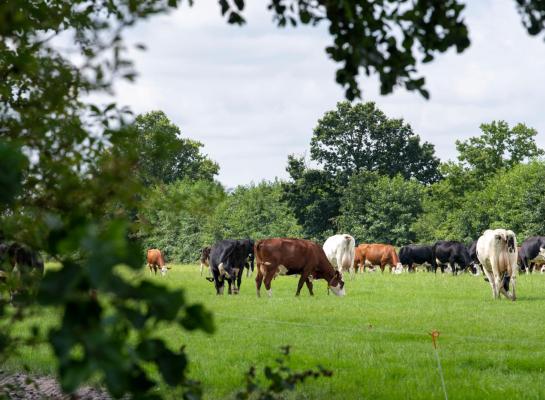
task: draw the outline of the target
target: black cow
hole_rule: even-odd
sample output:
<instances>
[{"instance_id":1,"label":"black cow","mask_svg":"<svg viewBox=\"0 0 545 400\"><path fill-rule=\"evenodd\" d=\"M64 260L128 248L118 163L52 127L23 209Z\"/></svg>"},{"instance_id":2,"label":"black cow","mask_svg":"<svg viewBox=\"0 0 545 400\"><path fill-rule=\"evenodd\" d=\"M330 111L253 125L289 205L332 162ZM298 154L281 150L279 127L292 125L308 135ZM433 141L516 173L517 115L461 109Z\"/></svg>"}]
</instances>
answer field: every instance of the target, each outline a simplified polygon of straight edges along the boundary
<instances>
[{"instance_id":1,"label":"black cow","mask_svg":"<svg viewBox=\"0 0 545 400\"><path fill-rule=\"evenodd\" d=\"M7 282L7 277L11 275L17 278L16 282L9 290L12 302L25 301L29 294L35 292L44 272L44 262L37 252L24 245L15 242L10 244L4 243L0 243L0 283Z\"/></svg>"},{"instance_id":2,"label":"black cow","mask_svg":"<svg viewBox=\"0 0 545 400\"><path fill-rule=\"evenodd\" d=\"M212 274L212 278L205 278L211 282L214 282L217 294L223 294L224 286L224 280L226 279L229 285L228 294L238 294L240 287L242 278L242 274L244 267L254 270L254 241L249 238L244 240L223 240L216 243L212 248L210 252L210 270Z\"/></svg>"},{"instance_id":3,"label":"black cow","mask_svg":"<svg viewBox=\"0 0 545 400\"><path fill-rule=\"evenodd\" d=\"M399 260L403 266L407 266L409 272L414 272L414 264L421 265L426 264L433 265L433 251L432 246L426 245L418 245L410 244L412 245L403 246L399 251Z\"/></svg>"},{"instance_id":4,"label":"black cow","mask_svg":"<svg viewBox=\"0 0 545 400\"><path fill-rule=\"evenodd\" d=\"M545 236L535 236L527 238L521 245L519 251L519 255L521 266L521 270L531 273L534 267L535 261L545 261Z\"/></svg>"},{"instance_id":5,"label":"black cow","mask_svg":"<svg viewBox=\"0 0 545 400\"><path fill-rule=\"evenodd\" d=\"M478 268L480 268L481 272L481 273L485 273L482 271L482 267L478 258L477 253L476 246L477 248L477 240L476 240L472 242L468 248L468 251L471 262L470 267L473 274L477 274Z\"/></svg>"},{"instance_id":6,"label":"black cow","mask_svg":"<svg viewBox=\"0 0 545 400\"><path fill-rule=\"evenodd\" d=\"M441 268L441 272L444 273L446 263L451 266L453 275L456 275L457 271L465 271L469 266L470 268L471 260L467 248L463 243L456 241L439 241L434 244L432 249L433 253L433 260L432 269L436 274L437 267Z\"/></svg>"}]
</instances>

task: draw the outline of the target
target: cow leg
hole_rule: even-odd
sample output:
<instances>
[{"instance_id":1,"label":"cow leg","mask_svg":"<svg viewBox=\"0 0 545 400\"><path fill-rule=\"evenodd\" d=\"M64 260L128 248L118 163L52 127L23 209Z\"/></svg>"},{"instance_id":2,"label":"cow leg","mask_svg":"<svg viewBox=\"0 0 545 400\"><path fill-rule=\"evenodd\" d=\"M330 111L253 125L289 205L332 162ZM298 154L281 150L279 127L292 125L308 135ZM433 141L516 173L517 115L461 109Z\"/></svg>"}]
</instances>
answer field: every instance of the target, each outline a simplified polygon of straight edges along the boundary
<instances>
[{"instance_id":1,"label":"cow leg","mask_svg":"<svg viewBox=\"0 0 545 400\"><path fill-rule=\"evenodd\" d=\"M274 276L274 272L271 272L269 269L266 274L264 278L264 284L267 291L268 296L271 297L272 297L271 283ZM272 270L275 271L276 269Z\"/></svg>"},{"instance_id":2,"label":"cow leg","mask_svg":"<svg viewBox=\"0 0 545 400\"><path fill-rule=\"evenodd\" d=\"M349 269L349 273L350 273L351 280L354 280L355 278L355 270L353 266L352 265Z\"/></svg>"},{"instance_id":3,"label":"cow leg","mask_svg":"<svg viewBox=\"0 0 545 400\"><path fill-rule=\"evenodd\" d=\"M512 295L511 300L515 301L516 299L516 273L513 273L511 279L511 283Z\"/></svg>"},{"instance_id":4,"label":"cow leg","mask_svg":"<svg viewBox=\"0 0 545 400\"><path fill-rule=\"evenodd\" d=\"M307 272L303 271L300 277L297 288L296 295L297 296L299 296L301 291L302 287L306 280L308 280L308 276L309 274Z\"/></svg>"},{"instance_id":5,"label":"cow leg","mask_svg":"<svg viewBox=\"0 0 545 400\"><path fill-rule=\"evenodd\" d=\"M244 268L241 268L241 269L237 271L235 268L236 274L236 275L234 279L233 280L234 284L236 281L236 284L234 288L234 294L239 294L240 290L241 282Z\"/></svg>"},{"instance_id":6,"label":"cow leg","mask_svg":"<svg viewBox=\"0 0 545 400\"><path fill-rule=\"evenodd\" d=\"M228 295L231 295L232 293L232 283L233 283L231 278L229 278L227 279L228 285Z\"/></svg>"},{"instance_id":7,"label":"cow leg","mask_svg":"<svg viewBox=\"0 0 545 400\"><path fill-rule=\"evenodd\" d=\"M311 296L315 295L313 293L313 284L312 282L308 277L305 282L309 291L309 292Z\"/></svg>"},{"instance_id":8,"label":"cow leg","mask_svg":"<svg viewBox=\"0 0 545 400\"><path fill-rule=\"evenodd\" d=\"M489 283L491 287L492 291L493 298L496 298L496 291L494 278L490 272L485 268L483 266L483 271L488 280Z\"/></svg>"},{"instance_id":9,"label":"cow leg","mask_svg":"<svg viewBox=\"0 0 545 400\"><path fill-rule=\"evenodd\" d=\"M258 262L257 267L257 274L255 279L256 285L256 291L257 297L260 297L260 291L263 280L263 278L262 267L264 270L265 266L261 267L261 266Z\"/></svg>"},{"instance_id":10,"label":"cow leg","mask_svg":"<svg viewBox=\"0 0 545 400\"><path fill-rule=\"evenodd\" d=\"M500 279L500 286L499 290L500 294L502 294L507 298L512 300L512 296L509 292L510 277L505 272L504 274ZM504 287L507 286L507 289Z\"/></svg>"},{"instance_id":11,"label":"cow leg","mask_svg":"<svg viewBox=\"0 0 545 400\"><path fill-rule=\"evenodd\" d=\"M457 265L455 260L454 259L450 259L452 260L449 260L449 265L451 269L452 273L453 276L457 275L457 271L456 267Z\"/></svg>"},{"instance_id":12,"label":"cow leg","mask_svg":"<svg viewBox=\"0 0 545 400\"><path fill-rule=\"evenodd\" d=\"M225 283L223 279L221 279L220 281L219 276L214 276L214 281L216 289L217 295L223 295Z\"/></svg>"},{"instance_id":13,"label":"cow leg","mask_svg":"<svg viewBox=\"0 0 545 400\"><path fill-rule=\"evenodd\" d=\"M490 264L491 264L492 273L490 277L494 283L494 298L499 300L500 296L500 291L502 283L503 278L503 274L500 274L496 260L491 260Z\"/></svg>"}]
</instances>

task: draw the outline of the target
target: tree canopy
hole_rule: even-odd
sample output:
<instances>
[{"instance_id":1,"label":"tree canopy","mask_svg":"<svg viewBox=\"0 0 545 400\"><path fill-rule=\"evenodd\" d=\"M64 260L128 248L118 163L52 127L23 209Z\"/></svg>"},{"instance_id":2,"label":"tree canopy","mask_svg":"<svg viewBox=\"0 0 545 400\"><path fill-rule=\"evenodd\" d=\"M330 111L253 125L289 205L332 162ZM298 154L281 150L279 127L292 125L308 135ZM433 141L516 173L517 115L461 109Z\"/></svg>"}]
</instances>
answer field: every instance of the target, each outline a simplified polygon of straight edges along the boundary
<instances>
[{"instance_id":1,"label":"tree canopy","mask_svg":"<svg viewBox=\"0 0 545 400\"><path fill-rule=\"evenodd\" d=\"M328 111L318 122L311 140L311 158L321 164L325 170L334 176L347 178L361 171L374 171L392 177L399 174L408 179L414 178L423 183L431 183L436 181L441 177L438 170L439 159L435 157L433 145L427 142L421 144L419 136L413 133L412 128L401 119L390 119L371 102L353 104L345 101L337 104L336 110Z\"/></svg>"},{"instance_id":2,"label":"tree canopy","mask_svg":"<svg viewBox=\"0 0 545 400\"><path fill-rule=\"evenodd\" d=\"M461 164L473 170L478 174L482 176L487 176L502 168L508 169L520 163L544 154L543 150L538 148L535 142L535 138L537 134L536 130L520 123L510 128L506 121L492 121L491 123L485 124L481 124L480 128L482 132L480 136L472 137L465 141L456 140L456 147L459 153L458 158Z\"/></svg>"},{"instance_id":3,"label":"tree canopy","mask_svg":"<svg viewBox=\"0 0 545 400\"><path fill-rule=\"evenodd\" d=\"M137 135L137 145L139 149L138 160L138 168L144 182L149 185L153 182L171 183L177 180L212 180L219 171L219 165L201 153L200 149L204 146L200 142L181 137L181 133L179 127L172 123L162 111L153 111L136 117L135 124Z\"/></svg>"},{"instance_id":4,"label":"tree canopy","mask_svg":"<svg viewBox=\"0 0 545 400\"><path fill-rule=\"evenodd\" d=\"M408 90L416 90L425 98L429 97L424 77L418 73L418 67L434 60L437 55L453 48L460 54L470 46L469 31L463 15L466 2L459 0L378 0L331 1L327 0L270 0L268 5L278 26L305 24L316 25L326 22L332 41L326 48L326 52L331 59L341 65L336 72L336 81L344 87L346 98L351 100L362 95L356 79L362 71L367 75L378 74L381 94L391 93L395 87L401 86ZM515 0L515 5L521 17L523 25L530 35L539 35L545 28L545 3L541 0ZM231 1L219 0L221 12L231 24L242 24L246 21L243 16L244 0Z\"/></svg>"},{"instance_id":5,"label":"tree canopy","mask_svg":"<svg viewBox=\"0 0 545 400\"><path fill-rule=\"evenodd\" d=\"M399 246L414 242L417 238L411 227L422 211L422 200L425 186L414 180L407 180L399 175L392 178L373 172L362 172L351 177L349 185L343 190L341 202L340 215L337 222L339 231L351 233L359 242L388 243Z\"/></svg>"}]
</instances>

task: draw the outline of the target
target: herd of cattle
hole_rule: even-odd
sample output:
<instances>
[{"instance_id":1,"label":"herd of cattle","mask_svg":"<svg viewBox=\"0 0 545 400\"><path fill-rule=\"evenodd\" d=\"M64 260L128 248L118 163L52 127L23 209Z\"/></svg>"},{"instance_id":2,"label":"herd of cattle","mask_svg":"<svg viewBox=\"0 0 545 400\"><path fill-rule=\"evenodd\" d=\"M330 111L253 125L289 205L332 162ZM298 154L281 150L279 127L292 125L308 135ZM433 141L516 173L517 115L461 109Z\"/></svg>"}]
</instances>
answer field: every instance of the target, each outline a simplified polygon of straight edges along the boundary
<instances>
[{"instance_id":1,"label":"herd of cattle","mask_svg":"<svg viewBox=\"0 0 545 400\"><path fill-rule=\"evenodd\" d=\"M478 276L482 272L490 285L495 299L501 294L515 301L516 276L519 269L528 273L538 269L545 273L545 237L537 236L528 238L518 248L515 234L509 229L486 230L483 235L468 246L458 241L438 241L432 245L410 245L401 247L398 254L394 246L386 244L361 244L356 247L354 238L347 234L334 235L326 240L323 246L308 240L291 238L276 238L254 241L250 239L240 240L221 240L211 247L204 247L201 252L201 276L205 267L209 269L211 276L205 278L214 283L217 295L223 294L225 281L227 281L229 294L239 294L243 271L246 267L248 276L257 266L256 289L258 297L263 283L270 297L272 280L279 275L300 275L296 295L299 295L304 283L312 296L314 279L324 279L333 293L340 296L345 294L343 275L348 271L352 280L356 272L380 268L382 273L388 265L390 272L398 274L404 271L415 272L417 266L423 266L429 271L436 273L438 268L443 273L449 270L455 275L466 271ZM163 275L167 272L160 250L154 249L147 252L150 270L160 268Z\"/></svg>"},{"instance_id":2,"label":"herd of cattle","mask_svg":"<svg viewBox=\"0 0 545 400\"><path fill-rule=\"evenodd\" d=\"M454 275L469 271L476 275L483 273L491 286L493 296L498 299L501 294L515 301L516 278L519 270L529 273L535 270L545 271L545 236L536 236L526 239L518 248L515 234L507 229L486 230L481 237L468 246L458 241L438 241L432 245L410 245L401 247L398 255L394 246L386 244L361 244L356 247L354 238L347 234L334 235L326 240L323 246L308 240L292 238L276 238L254 241L250 239L238 240L221 240L213 246L201 250L201 276L205 267L209 267L210 276L205 278L214 283L217 294L223 294L226 280L229 294L239 294L244 268L248 271L247 276L257 268L255 283L258 297L263 283L270 297L271 293L271 282L279 275L300 275L296 293L298 296L305 283L312 296L314 279L325 279L329 290L340 296L345 294L344 274L348 271L352 280L356 272L380 268L383 272L388 265L390 272L398 274L404 271L414 272L417 266L424 266L431 272L450 270ZM17 243L6 244L0 239L0 283L7 279L6 270L17 270L21 278L43 275L44 269L43 261L37 252ZM151 272L166 274L168 269L161 251L157 249L149 249L147 255L147 262Z\"/></svg>"}]
</instances>

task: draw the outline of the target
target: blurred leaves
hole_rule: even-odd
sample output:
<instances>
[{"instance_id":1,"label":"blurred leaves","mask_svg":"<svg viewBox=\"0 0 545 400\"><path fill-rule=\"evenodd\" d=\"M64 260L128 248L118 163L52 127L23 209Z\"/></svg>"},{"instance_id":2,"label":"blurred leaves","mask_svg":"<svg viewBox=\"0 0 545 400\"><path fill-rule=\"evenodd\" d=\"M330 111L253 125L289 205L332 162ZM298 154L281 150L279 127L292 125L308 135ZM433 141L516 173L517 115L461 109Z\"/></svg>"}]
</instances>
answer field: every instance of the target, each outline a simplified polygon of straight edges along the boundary
<instances>
[{"instance_id":1,"label":"blurred leaves","mask_svg":"<svg viewBox=\"0 0 545 400\"><path fill-rule=\"evenodd\" d=\"M15 242L24 243L59 263L59 267L48 270L40 286L35 303L19 305L21 291L10 297L2 293L25 267L20 262L15 269L3 257L0 280L0 359L16 354L19 347L49 341L57 358L59 378L63 389L70 392L92 379L98 379L115 398L162 398L154 389L164 380L168 385L180 386L185 397L199 397L202 392L198 383L187 378L187 360L184 350L170 350L164 341L155 337L158 327L171 324L180 328L213 333L212 315L201 306L189 303L183 291L136 279L132 271L143 266L143 250L136 236L135 215L142 198L146 173L142 155L149 142L140 142L141 126L133 124L131 111L114 103L94 104L88 100L97 94L110 93L117 79L133 80L135 76L131 61L126 59L122 31L137 22L177 6L177 0L86 1L9 1L0 2L0 183L1 223L0 246ZM210 180L217 172L217 165L200 154L201 143L177 139L177 132L167 130L167 139L160 147L167 157L178 153L177 165L189 158L193 169L183 166L176 170L176 180L185 174L203 172ZM38 332L27 340L21 332L14 331L12 322L40 312L54 312L62 315L60 324L47 332ZM137 350L151 341L157 350L152 359ZM160 375L153 374L154 368L160 371Z\"/></svg>"},{"instance_id":2,"label":"blurred leaves","mask_svg":"<svg viewBox=\"0 0 545 400\"><path fill-rule=\"evenodd\" d=\"M7 142L0 141L0 186L3 190L0 190L0 206L11 204L22 191L23 172L26 168L28 164L28 160L22 153L20 149L16 146Z\"/></svg>"},{"instance_id":3,"label":"blurred leaves","mask_svg":"<svg viewBox=\"0 0 545 400\"><path fill-rule=\"evenodd\" d=\"M258 376L255 366L250 367L245 377L245 389L236 394L236 399L241 400L251 399L264 400L286 399L287 392L295 390L298 384L305 382L309 378L317 379L321 377L331 377L333 372L320 366L315 369L311 369L300 371L294 371L288 365L290 350L290 346L283 346L281 349L281 355L275 359L275 363L272 367L268 365L263 368L263 378Z\"/></svg>"}]
</instances>

